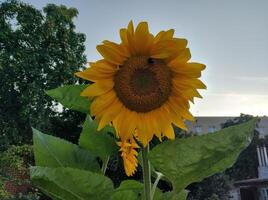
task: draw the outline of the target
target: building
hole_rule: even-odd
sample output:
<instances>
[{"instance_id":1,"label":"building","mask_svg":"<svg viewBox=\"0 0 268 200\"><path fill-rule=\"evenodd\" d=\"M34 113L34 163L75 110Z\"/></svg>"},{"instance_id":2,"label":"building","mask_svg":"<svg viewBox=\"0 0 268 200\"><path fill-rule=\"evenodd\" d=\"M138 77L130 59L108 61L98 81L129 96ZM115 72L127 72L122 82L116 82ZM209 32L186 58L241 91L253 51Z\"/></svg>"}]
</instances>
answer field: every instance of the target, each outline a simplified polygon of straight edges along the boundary
<instances>
[{"instance_id":1,"label":"building","mask_svg":"<svg viewBox=\"0 0 268 200\"><path fill-rule=\"evenodd\" d=\"M217 131L221 129L221 125L227 121L228 120L232 120L236 118L234 117L196 117L196 118L195 122L191 122L187 121L186 124L189 131L194 133L199 134L211 133ZM259 122L259 126L257 129L260 134L260 137L265 137L265 135L268 135L268 117L264 116L265 117L261 117L261 121Z\"/></svg>"},{"instance_id":2,"label":"building","mask_svg":"<svg viewBox=\"0 0 268 200\"><path fill-rule=\"evenodd\" d=\"M187 127L189 132L195 133L199 135L201 134L210 133L214 132L221 129L221 124L226 122L227 120L231 120L235 118L233 117L196 117L194 122L187 121L186 124Z\"/></svg>"},{"instance_id":3,"label":"building","mask_svg":"<svg viewBox=\"0 0 268 200\"><path fill-rule=\"evenodd\" d=\"M257 147L257 152L259 165L258 170L258 177L254 179L243 180L235 182L233 192L234 196L230 199L235 200L268 200L268 163L267 150L265 146L259 146L261 147Z\"/></svg>"}]
</instances>

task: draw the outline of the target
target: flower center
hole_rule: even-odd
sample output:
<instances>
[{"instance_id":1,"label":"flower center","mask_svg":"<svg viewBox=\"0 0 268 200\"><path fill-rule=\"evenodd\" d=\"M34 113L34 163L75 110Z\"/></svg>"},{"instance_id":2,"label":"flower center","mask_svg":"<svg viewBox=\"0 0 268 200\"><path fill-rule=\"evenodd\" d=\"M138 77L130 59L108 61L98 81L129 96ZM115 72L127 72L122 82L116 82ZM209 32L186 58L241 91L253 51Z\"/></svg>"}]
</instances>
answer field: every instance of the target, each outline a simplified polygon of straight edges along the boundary
<instances>
[{"instance_id":1,"label":"flower center","mask_svg":"<svg viewBox=\"0 0 268 200\"><path fill-rule=\"evenodd\" d=\"M138 56L136 57L132 57L125 61L114 77L115 87L114 87L118 98L127 108L134 111L139 112L145 113L158 108L166 102L171 93L172 84L171 83L171 73L169 69L166 65L164 61L160 59L153 59L146 56Z\"/></svg>"},{"instance_id":2,"label":"flower center","mask_svg":"<svg viewBox=\"0 0 268 200\"><path fill-rule=\"evenodd\" d=\"M143 95L152 90L155 83L156 85L157 81L154 76L154 73L151 71L147 69L143 69L141 70L137 70L133 75L131 78L131 80L130 84L132 85L133 89L135 89L137 94L138 93L143 94Z\"/></svg>"}]
</instances>

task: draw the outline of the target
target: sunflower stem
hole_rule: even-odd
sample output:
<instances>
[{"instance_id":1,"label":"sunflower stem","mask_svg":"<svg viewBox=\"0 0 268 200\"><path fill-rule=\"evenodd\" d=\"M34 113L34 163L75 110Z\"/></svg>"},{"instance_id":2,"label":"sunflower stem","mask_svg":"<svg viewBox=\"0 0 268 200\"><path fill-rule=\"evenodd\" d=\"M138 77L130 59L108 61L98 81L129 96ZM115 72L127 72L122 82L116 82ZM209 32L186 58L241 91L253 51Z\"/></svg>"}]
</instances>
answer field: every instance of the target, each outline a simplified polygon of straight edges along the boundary
<instances>
[{"instance_id":1,"label":"sunflower stem","mask_svg":"<svg viewBox=\"0 0 268 200\"><path fill-rule=\"evenodd\" d=\"M145 199L148 200L152 200L151 191L151 175L150 164L148 159L149 145L149 143L146 147L142 148L142 155L143 173L144 187Z\"/></svg>"},{"instance_id":2,"label":"sunflower stem","mask_svg":"<svg viewBox=\"0 0 268 200\"><path fill-rule=\"evenodd\" d=\"M108 155L107 158L103 161L102 170L101 168L103 175L105 175L107 167L109 160L110 157Z\"/></svg>"}]
</instances>

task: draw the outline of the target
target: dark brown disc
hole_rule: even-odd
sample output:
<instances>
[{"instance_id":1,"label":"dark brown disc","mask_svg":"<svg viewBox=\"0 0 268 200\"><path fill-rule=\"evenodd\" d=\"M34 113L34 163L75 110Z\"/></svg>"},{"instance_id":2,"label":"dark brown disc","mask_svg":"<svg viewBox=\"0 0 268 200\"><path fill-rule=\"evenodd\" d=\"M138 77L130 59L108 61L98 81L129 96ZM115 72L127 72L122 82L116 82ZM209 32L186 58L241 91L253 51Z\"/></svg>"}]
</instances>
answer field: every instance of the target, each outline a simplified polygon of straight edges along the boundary
<instances>
[{"instance_id":1,"label":"dark brown disc","mask_svg":"<svg viewBox=\"0 0 268 200\"><path fill-rule=\"evenodd\" d=\"M164 61L159 59L154 59L144 56L130 57L120 68L116 74L114 78L115 86L114 86L117 96L122 103L129 109L133 111L145 113L158 108L166 102L169 97L171 93L172 84L171 79L171 72Z\"/></svg>"}]
</instances>

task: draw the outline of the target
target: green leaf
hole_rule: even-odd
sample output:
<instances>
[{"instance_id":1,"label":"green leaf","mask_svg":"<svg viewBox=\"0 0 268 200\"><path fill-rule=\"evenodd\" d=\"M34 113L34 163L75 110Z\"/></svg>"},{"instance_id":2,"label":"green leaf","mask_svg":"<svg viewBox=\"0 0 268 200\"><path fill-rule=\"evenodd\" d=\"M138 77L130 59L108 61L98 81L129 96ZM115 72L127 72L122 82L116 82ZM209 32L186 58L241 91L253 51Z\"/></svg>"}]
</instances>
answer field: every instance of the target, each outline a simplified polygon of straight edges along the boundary
<instances>
[{"instance_id":1,"label":"green leaf","mask_svg":"<svg viewBox=\"0 0 268 200\"><path fill-rule=\"evenodd\" d=\"M116 192L112 195L111 200L125 200L123 199L132 200L140 200L140 197L134 192L130 190L124 190L122 191Z\"/></svg>"},{"instance_id":2,"label":"green leaf","mask_svg":"<svg viewBox=\"0 0 268 200\"><path fill-rule=\"evenodd\" d=\"M55 167L70 167L88 170L99 172L100 168L98 163L96 157L89 152L85 150L80 148L76 145L62 139L49 135L44 134L33 128L33 135L34 151L35 161L36 165L40 166Z\"/></svg>"},{"instance_id":3,"label":"green leaf","mask_svg":"<svg viewBox=\"0 0 268 200\"><path fill-rule=\"evenodd\" d=\"M120 200L124 199L131 200L145 200L144 193L144 185L141 183L137 181L133 180L125 180L127 181L123 181L120 185L121 186L117 188L111 198L111 200ZM156 189L153 200L167 200L169 199L164 198L164 196L162 192L157 188Z\"/></svg>"},{"instance_id":4,"label":"green leaf","mask_svg":"<svg viewBox=\"0 0 268 200\"><path fill-rule=\"evenodd\" d=\"M132 180L125 180L127 181L123 181L120 185L121 186L117 188L113 194L111 198L111 200L120 200L124 199L131 200L140 200L143 192L143 184L139 182Z\"/></svg>"},{"instance_id":5,"label":"green leaf","mask_svg":"<svg viewBox=\"0 0 268 200\"><path fill-rule=\"evenodd\" d=\"M31 179L33 183L47 194L54 199L61 200L87 200L91 199L98 200L105 200L109 199L113 192L113 185L112 181L108 178L100 174L95 173L88 171L78 169L61 167L57 168L39 167L31 167L30 171L31 175Z\"/></svg>"},{"instance_id":6,"label":"green leaf","mask_svg":"<svg viewBox=\"0 0 268 200\"><path fill-rule=\"evenodd\" d=\"M68 108L74 110L88 114L89 112L91 101L87 98L80 96L80 93L89 85L65 85L65 86L54 89L48 90L46 92L47 96L48 95L62 104L63 106Z\"/></svg>"},{"instance_id":7,"label":"green leaf","mask_svg":"<svg viewBox=\"0 0 268 200\"><path fill-rule=\"evenodd\" d=\"M222 172L233 165L242 150L249 145L251 139L255 128L257 119L253 119L246 123L220 130L216 133L180 139L176 139L173 141L167 141L155 147L149 154L149 160L156 170L162 173L171 181L176 192L182 190L191 183L200 181L205 178L219 172Z\"/></svg>"},{"instance_id":8,"label":"green leaf","mask_svg":"<svg viewBox=\"0 0 268 200\"><path fill-rule=\"evenodd\" d=\"M87 117L84 123L82 132L79 139L79 146L94 153L96 155L100 156L103 161L109 156L113 154L118 152L118 147L115 142L114 138L107 133L110 132L114 132L114 130L112 127L108 126L99 131L97 131L98 124L94 121L92 120L90 116L87 116Z\"/></svg>"},{"instance_id":9,"label":"green leaf","mask_svg":"<svg viewBox=\"0 0 268 200\"><path fill-rule=\"evenodd\" d=\"M165 200L186 200L188 195L188 191L187 190L183 190L179 192L178 193L174 191L170 192L163 193L163 195L162 199Z\"/></svg>"}]
</instances>

